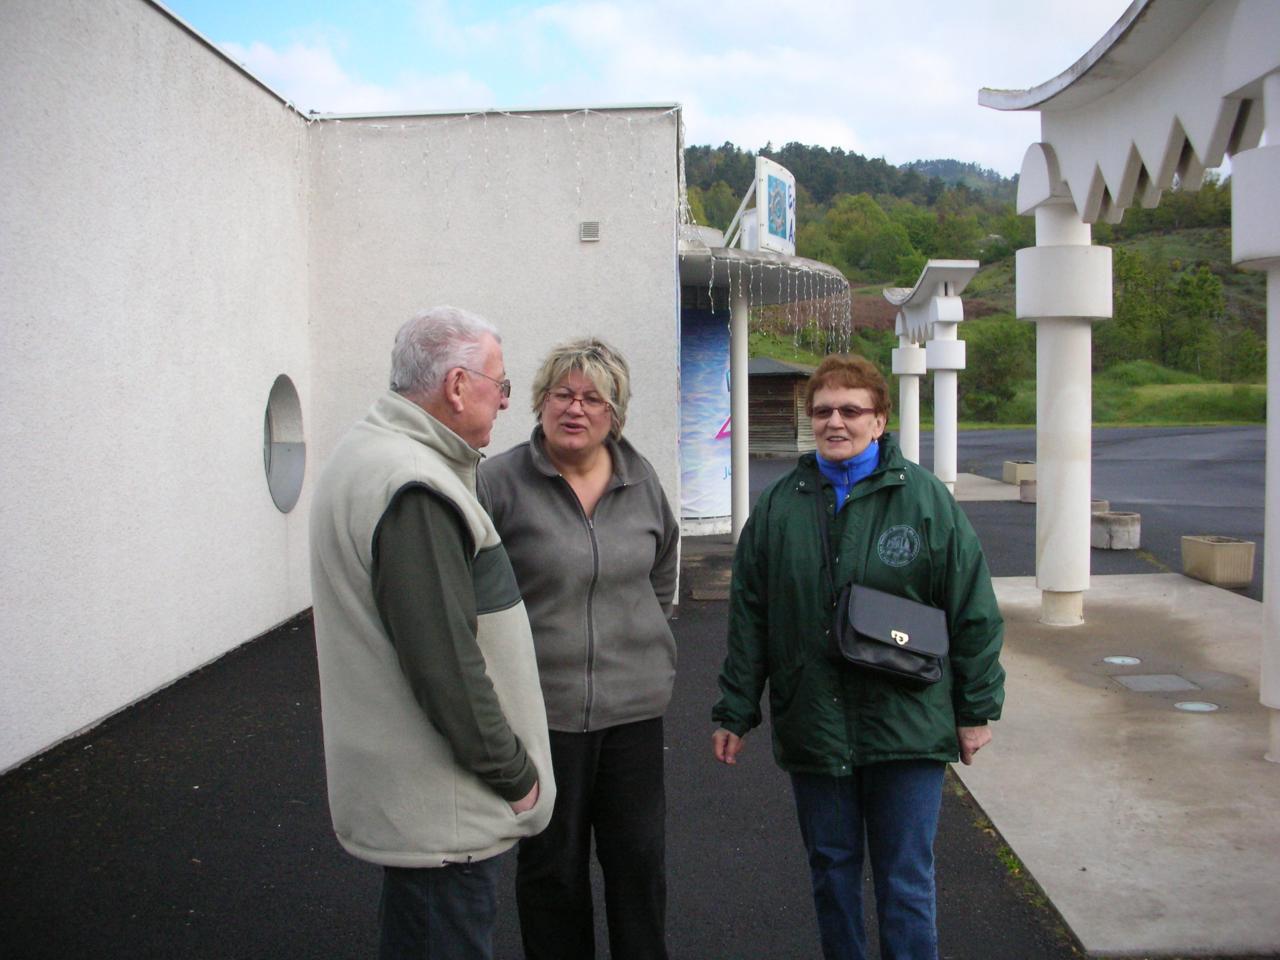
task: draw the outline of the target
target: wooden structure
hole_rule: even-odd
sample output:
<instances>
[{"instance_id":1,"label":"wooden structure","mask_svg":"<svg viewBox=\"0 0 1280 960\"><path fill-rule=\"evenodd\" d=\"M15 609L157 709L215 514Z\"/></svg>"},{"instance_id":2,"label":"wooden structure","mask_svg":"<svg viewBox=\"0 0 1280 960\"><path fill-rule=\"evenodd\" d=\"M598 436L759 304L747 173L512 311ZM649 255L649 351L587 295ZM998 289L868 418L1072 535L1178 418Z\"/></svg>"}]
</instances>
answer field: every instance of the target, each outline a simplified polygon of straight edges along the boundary
<instances>
[{"instance_id":1,"label":"wooden structure","mask_svg":"<svg viewBox=\"0 0 1280 960\"><path fill-rule=\"evenodd\" d=\"M816 449L811 420L805 411L805 387L814 367L760 357L748 361L748 409L751 427L749 438L749 454L758 456L794 455Z\"/></svg>"}]
</instances>

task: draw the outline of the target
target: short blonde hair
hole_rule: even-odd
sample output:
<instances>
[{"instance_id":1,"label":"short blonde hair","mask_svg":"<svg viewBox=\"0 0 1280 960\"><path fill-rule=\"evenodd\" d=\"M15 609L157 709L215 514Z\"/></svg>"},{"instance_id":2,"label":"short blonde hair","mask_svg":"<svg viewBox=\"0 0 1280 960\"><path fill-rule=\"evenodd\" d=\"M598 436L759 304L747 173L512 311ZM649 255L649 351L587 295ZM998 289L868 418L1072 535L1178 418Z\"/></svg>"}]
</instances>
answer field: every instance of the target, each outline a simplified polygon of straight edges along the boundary
<instances>
[{"instance_id":1,"label":"short blonde hair","mask_svg":"<svg viewBox=\"0 0 1280 960\"><path fill-rule=\"evenodd\" d=\"M630 381L628 364L619 352L603 341L590 336L562 344L553 348L535 375L532 388L532 413L540 417L549 392L574 370L580 372L590 379L608 403L611 411L611 435L616 439L621 437L630 396Z\"/></svg>"}]
</instances>

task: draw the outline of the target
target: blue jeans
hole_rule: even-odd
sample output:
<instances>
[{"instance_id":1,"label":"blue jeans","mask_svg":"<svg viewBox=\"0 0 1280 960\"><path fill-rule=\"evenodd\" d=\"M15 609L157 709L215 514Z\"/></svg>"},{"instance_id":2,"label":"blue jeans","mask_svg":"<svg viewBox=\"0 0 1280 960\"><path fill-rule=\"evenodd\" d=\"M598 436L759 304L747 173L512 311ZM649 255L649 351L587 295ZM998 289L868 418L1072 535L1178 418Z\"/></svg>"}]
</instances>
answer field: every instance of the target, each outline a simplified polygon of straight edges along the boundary
<instances>
[{"instance_id":1,"label":"blue jeans","mask_svg":"<svg viewBox=\"0 0 1280 960\"><path fill-rule=\"evenodd\" d=\"M933 761L894 761L856 768L852 776L838 777L795 773L791 775L801 833L807 850L823 954L826 960L863 960L867 951L862 900L864 840L872 862L882 960L937 960L937 945L933 846L940 812L944 764Z\"/></svg>"},{"instance_id":2,"label":"blue jeans","mask_svg":"<svg viewBox=\"0 0 1280 960\"><path fill-rule=\"evenodd\" d=\"M437 868L407 868L385 867L380 909L381 930L378 960L398 960L411 957L417 960L493 960L493 930L496 913L496 889L501 857L466 863L453 863Z\"/></svg>"}]
</instances>

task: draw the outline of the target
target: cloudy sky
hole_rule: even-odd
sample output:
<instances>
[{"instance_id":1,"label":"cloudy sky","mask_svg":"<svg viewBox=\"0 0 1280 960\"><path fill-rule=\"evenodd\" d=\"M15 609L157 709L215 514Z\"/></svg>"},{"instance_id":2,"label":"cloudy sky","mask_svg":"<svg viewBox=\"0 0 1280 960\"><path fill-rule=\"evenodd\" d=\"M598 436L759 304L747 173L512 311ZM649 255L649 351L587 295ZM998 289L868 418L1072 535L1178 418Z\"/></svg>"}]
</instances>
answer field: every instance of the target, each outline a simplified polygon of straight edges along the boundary
<instances>
[{"instance_id":1,"label":"cloudy sky","mask_svg":"<svg viewBox=\"0 0 1280 960\"><path fill-rule=\"evenodd\" d=\"M979 87L1024 89L1052 78L1085 53L1129 6L1127 0L622 0L568 0L546 3L494 0L163 0L168 8L300 108L329 114L679 102L684 107L686 143L719 145L727 140L747 149L793 141L849 150L898 164L914 159L952 157L1013 174L1038 131L1037 115L1003 114L977 106Z\"/></svg>"}]
</instances>

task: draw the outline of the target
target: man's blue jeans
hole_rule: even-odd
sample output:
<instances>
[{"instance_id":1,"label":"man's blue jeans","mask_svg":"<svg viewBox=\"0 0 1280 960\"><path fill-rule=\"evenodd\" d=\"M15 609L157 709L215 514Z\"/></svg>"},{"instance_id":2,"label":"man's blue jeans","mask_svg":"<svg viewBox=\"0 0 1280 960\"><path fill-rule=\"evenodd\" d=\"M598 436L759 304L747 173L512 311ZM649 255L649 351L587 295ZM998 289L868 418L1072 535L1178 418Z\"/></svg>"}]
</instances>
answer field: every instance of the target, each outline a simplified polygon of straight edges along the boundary
<instances>
[{"instance_id":1,"label":"man's blue jeans","mask_svg":"<svg viewBox=\"0 0 1280 960\"><path fill-rule=\"evenodd\" d=\"M417 960L493 960L493 930L496 912L496 889L501 857L465 863L455 863L436 868L385 868L380 910L381 930L379 960L398 960L411 957Z\"/></svg>"},{"instance_id":2,"label":"man's blue jeans","mask_svg":"<svg viewBox=\"0 0 1280 960\"><path fill-rule=\"evenodd\" d=\"M940 811L944 764L933 761L896 761L858 767L851 776L839 777L795 773L791 775L801 833L807 850L822 948L826 960L863 960L866 950L862 897L864 839L872 864L882 960L936 960L937 948L933 845Z\"/></svg>"}]
</instances>

